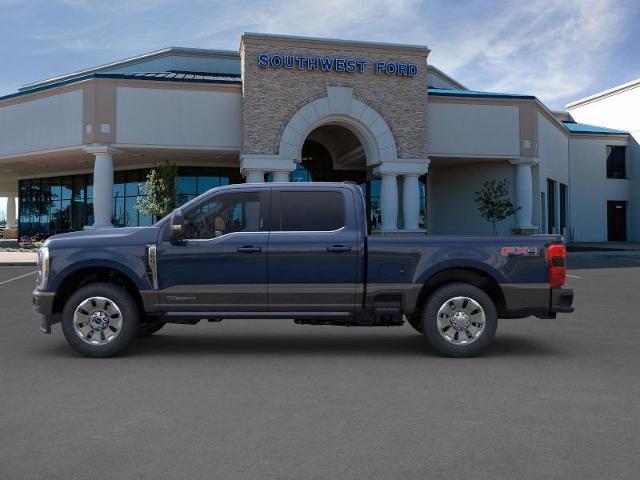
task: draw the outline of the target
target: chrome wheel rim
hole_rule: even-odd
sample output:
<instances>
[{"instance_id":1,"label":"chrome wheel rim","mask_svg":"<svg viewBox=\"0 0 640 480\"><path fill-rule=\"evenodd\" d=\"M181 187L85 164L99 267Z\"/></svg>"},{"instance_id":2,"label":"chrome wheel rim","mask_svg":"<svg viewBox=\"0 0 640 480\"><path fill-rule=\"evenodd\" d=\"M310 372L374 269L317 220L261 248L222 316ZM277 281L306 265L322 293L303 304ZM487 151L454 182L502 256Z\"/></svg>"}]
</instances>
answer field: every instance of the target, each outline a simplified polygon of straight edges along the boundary
<instances>
[{"instance_id":1,"label":"chrome wheel rim","mask_svg":"<svg viewBox=\"0 0 640 480\"><path fill-rule=\"evenodd\" d=\"M437 313L437 323L438 331L442 338L448 342L455 345L467 345L473 343L478 340L484 331L486 324L486 316L482 307L478 302L471 298L463 296L459 296L450 298L442 304Z\"/></svg>"},{"instance_id":2,"label":"chrome wheel rim","mask_svg":"<svg viewBox=\"0 0 640 480\"><path fill-rule=\"evenodd\" d=\"M104 297L90 297L81 302L75 310L73 321L74 330L81 340L90 345L104 345L110 343L120 334L122 327L122 315L120 310L116 303L109 299Z\"/></svg>"}]
</instances>

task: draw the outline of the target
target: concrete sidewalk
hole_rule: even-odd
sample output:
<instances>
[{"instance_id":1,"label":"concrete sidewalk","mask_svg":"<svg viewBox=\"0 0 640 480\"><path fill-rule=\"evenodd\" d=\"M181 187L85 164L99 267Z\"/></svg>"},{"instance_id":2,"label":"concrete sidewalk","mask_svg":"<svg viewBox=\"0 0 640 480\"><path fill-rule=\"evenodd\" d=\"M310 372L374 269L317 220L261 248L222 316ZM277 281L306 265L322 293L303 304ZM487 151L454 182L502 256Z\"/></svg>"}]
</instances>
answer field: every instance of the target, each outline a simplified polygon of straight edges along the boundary
<instances>
[{"instance_id":1,"label":"concrete sidewalk","mask_svg":"<svg viewBox=\"0 0 640 480\"><path fill-rule=\"evenodd\" d=\"M0 266L36 266L37 262L37 254L34 252L0 252Z\"/></svg>"}]
</instances>

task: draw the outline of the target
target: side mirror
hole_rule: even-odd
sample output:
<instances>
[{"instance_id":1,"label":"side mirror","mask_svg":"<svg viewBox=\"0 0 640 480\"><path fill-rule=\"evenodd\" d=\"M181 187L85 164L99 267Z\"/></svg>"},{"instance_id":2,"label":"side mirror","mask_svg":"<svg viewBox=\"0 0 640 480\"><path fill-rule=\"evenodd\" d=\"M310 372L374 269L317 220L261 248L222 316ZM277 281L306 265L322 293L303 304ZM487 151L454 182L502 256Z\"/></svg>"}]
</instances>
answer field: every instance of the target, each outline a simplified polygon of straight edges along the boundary
<instances>
[{"instance_id":1,"label":"side mirror","mask_svg":"<svg viewBox=\"0 0 640 480\"><path fill-rule=\"evenodd\" d=\"M185 231L184 218L182 212L180 208L176 208L171 214L170 218L169 227L170 231L169 238L172 243L178 243L182 242L185 238L186 233Z\"/></svg>"}]
</instances>

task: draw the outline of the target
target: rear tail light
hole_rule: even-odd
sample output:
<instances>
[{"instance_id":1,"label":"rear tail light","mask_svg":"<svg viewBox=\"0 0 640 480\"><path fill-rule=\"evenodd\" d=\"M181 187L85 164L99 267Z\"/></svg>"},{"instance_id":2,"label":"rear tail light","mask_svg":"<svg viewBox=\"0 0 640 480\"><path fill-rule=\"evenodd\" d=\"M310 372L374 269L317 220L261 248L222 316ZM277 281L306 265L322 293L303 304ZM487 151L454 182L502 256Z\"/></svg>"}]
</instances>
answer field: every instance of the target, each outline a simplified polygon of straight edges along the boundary
<instances>
[{"instance_id":1,"label":"rear tail light","mask_svg":"<svg viewBox=\"0 0 640 480\"><path fill-rule=\"evenodd\" d=\"M565 284L566 276L566 246L562 244L552 244L547 249L547 258L549 274L549 282L551 288L560 288Z\"/></svg>"}]
</instances>

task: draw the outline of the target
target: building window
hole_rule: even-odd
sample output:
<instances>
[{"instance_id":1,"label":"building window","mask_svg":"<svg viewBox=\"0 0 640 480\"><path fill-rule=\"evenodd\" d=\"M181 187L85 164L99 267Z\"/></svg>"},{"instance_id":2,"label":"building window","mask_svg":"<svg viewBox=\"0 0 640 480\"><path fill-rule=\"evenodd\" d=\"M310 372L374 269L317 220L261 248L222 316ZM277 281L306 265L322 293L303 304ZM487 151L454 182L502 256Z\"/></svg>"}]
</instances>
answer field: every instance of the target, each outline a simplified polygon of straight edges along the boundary
<instances>
[{"instance_id":1,"label":"building window","mask_svg":"<svg viewBox=\"0 0 640 480\"><path fill-rule=\"evenodd\" d=\"M607 178L612 179L622 179L626 178L626 146L607 146L607 160L606 164L607 172Z\"/></svg>"},{"instance_id":2,"label":"building window","mask_svg":"<svg viewBox=\"0 0 640 480\"><path fill-rule=\"evenodd\" d=\"M556 195L555 191L556 181L547 178L547 233L550 234L556 233Z\"/></svg>"},{"instance_id":3,"label":"building window","mask_svg":"<svg viewBox=\"0 0 640 480\"><path fill-rule=\"evenodd\" d=\"M568 186L561 183L560 186L560 232L562 235L566 227L567 212L568 204Z\"/></svg>"},{"instance_id":4,"label":"building window","mask_svg":"<svg viewBox=\"0 0 640 480\"><path fill-rule=\"evenodd\" d=\"M19 180L19 228L20 236L26 239L43 239L54 234L83 229L87 225L93 225L93 175L74 175L70 176ZM118 171L114 173L112 222L115 227L132 226L148 226L154 223L155 219L144 215L135 208L138 197L144 196L144 185L148 170L139 170ZM175 179L177 202L180 205L211 188L232 183L242 183L242 178L236 168L179 167L178 175Z\"/></svg>"}]
</instances>

